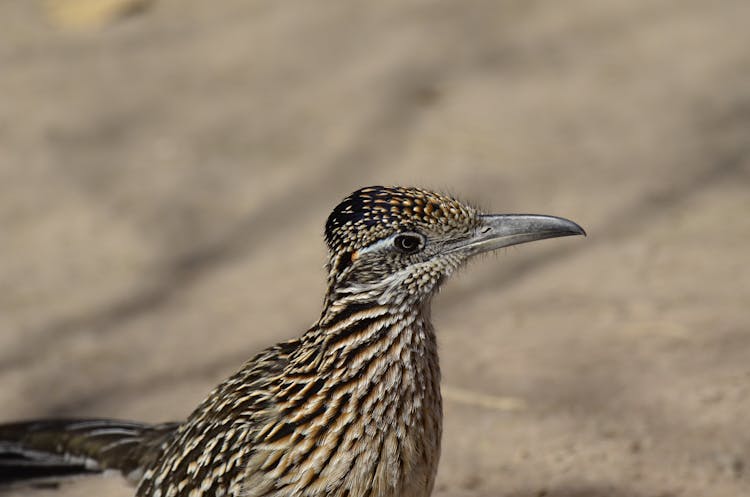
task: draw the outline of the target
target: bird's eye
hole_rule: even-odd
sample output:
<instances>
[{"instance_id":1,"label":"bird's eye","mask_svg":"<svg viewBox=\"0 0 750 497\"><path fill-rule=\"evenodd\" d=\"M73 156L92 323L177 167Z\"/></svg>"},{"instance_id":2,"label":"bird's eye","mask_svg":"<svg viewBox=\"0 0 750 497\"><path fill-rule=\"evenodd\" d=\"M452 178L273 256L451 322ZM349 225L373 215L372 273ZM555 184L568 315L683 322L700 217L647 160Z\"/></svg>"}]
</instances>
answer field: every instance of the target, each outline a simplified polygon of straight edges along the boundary
<instances>
[{"instance_id":1,"label":"bird's eye","mask_svg":"<svg viewBox=\"0 0 750 497\"><path fill-rule=\"evenodd\" d=\"M423 239L420 235L414 234L399 234L393 239L393 243L396 249L405 254L413 254L419 251L422 247L423 243Z\"/></svg>"}]
</instances>

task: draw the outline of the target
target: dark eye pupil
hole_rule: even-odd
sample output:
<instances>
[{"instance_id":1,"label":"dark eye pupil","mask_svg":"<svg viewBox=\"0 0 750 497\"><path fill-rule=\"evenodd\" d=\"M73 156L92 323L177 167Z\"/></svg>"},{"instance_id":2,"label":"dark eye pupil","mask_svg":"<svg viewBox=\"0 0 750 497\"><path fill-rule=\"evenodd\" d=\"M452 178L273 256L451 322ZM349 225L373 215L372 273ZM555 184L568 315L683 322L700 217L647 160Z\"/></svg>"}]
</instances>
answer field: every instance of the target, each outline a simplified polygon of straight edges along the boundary
<instances>
[{"instance_id":1,"label":"dark eye pupil","mask_svg":"<svg viewBox=\"0 0 750 497\"><path fill-rule=\"evenodd\" d=\"M398 235L394 241L397 248L402 251L407 253L411 253L416 252L419 248L420 243L420 239L414 236L406 235Z\"/></svg>"}]
</instances>

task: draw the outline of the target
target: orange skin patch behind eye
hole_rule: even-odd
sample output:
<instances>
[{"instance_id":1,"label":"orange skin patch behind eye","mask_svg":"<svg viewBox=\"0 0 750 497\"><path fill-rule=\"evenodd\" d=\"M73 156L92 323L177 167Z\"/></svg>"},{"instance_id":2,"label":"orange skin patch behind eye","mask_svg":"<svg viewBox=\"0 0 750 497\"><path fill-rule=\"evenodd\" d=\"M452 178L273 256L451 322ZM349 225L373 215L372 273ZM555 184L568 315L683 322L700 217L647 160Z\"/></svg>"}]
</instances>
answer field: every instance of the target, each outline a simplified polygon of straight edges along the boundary
<instances>
[{"instance_id":1,"label":"orange skin patch behind eye","mask_svg":"<svg viewBox=\"0 0 750 497\"><path fill-rule=\"evenodd\" d=\"M352 263L356 261L359 257L359 251L356 251L351 254L351 261Z\"/></svg>"}]
</instances>

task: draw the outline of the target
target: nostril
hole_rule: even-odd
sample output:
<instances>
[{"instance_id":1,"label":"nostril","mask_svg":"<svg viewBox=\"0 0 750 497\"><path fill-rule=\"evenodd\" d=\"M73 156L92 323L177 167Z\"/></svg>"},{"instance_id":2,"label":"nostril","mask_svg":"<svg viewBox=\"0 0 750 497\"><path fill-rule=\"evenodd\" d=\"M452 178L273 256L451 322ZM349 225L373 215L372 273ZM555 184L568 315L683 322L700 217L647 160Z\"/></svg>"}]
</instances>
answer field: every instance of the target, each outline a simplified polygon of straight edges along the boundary
<instances>
[{"instance_id":1,"label":"nostril","mask_svg":"<svg viewBox=\"0 0 750 497\"><path fill-rule=\"evenodd\" d=\"M485 234L491 231L493 229L490 227L483 227L480 231L481 234Z\"/></svg>"}]
</instances>

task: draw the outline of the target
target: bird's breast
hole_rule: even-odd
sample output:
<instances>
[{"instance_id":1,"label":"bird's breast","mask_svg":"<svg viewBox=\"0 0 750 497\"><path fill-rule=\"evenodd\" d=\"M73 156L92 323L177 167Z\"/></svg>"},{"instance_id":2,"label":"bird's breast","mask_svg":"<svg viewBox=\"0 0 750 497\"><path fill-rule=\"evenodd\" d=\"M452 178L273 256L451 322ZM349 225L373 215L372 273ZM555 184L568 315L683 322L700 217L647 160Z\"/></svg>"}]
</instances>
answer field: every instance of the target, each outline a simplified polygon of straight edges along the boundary
<instances>
[{"instance_id":1,"label":"bird's breast","mask_svg":"<svg viewBox=\"0 0 750 497\"><path fill-rule=\"evenodd\" d=\"M248 463L243 494L249 497L336 496L409 497L427 497L431 492L439 460L442 413L439 386L440 377L434 333L428 321L415 318L395 320L396 325L382 329L376 338L352 342L341 354L357 351L339 368L316 376L318 384L305 392L305 387L298 388L296 400L287 402L281 410L278 423L271 423Z\"/></svg>"}]
</instances>

